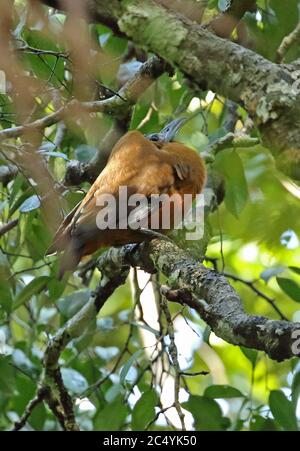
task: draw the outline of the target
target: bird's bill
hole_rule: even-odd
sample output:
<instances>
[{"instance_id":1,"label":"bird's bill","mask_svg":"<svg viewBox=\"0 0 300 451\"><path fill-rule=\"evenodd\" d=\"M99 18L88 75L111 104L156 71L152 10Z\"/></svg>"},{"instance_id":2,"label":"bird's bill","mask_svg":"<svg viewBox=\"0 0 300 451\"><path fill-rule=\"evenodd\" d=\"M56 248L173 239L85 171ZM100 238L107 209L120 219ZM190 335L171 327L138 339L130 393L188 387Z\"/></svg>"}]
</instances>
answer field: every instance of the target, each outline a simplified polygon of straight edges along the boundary
<instances>
[{"instance_id":1,"label":"bird's bill","mask_svg":"<svg viewBox=\"0 0 300 451\"><path fill-rule=\"evenodd\" d=\"M156 141L169 142L173 140L180 129L189 119L190 118L177 118L168 123L159 133L155 133L147 135L147 136L151 141L152 137Z\"/></svg>"},{"instance_id":2,"label":"bird's bill","mask_svg":"<svg viewBox=\"0 0 300 451\"><path fill-rule=\"evenodd\" d=\"M161 130L159 134L163 136L163 141L169 142L173 140L180 129L183 125L187 122L188 118L178 118L176 119L175 119L169 123Z\"/></svg>"}]
</instances>

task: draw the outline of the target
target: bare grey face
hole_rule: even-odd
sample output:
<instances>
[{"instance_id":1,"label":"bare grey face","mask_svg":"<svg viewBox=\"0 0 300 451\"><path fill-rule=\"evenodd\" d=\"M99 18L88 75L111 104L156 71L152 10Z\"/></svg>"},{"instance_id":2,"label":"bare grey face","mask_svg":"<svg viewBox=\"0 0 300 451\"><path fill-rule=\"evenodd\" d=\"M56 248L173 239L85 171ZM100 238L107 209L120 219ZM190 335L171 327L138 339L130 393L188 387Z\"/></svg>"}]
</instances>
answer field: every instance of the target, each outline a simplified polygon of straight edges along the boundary
<instances>
[{"instance_id":1,"label":"bare grey face","mask_svg":"<svg viewBox=\"0 0 300 451\"><path fill-rule=\"evenodd\" d=\"M186 118L179 118L172 121L168 124L158 133L153 133L145 136L150 140L153 141L159 141L168 142L172 141L175 137L177 133L182 126L188 119Z\"/></svg>"}]
</instances>

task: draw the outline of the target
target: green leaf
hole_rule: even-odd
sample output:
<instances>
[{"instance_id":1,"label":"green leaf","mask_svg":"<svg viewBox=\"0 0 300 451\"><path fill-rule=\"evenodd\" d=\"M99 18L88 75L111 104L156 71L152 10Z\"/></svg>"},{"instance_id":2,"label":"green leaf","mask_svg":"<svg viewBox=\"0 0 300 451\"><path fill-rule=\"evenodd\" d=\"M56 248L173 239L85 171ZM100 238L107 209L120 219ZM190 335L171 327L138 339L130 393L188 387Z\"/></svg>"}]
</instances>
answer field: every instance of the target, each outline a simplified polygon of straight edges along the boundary
<instances>
[{"instance_id":1,"label":"green leaf","mask_svg":"<svg viewBox=\"0 0 300 451\"><path fill-rule=\"evenodd\" d=\"M14 178L12 189L10 194L9 201L10 206L13 204L17 196L20 191L25 179L24 180L24 176L20 173L18 173L15 179Z\"/></svg>"},{"instance_id":2,"label":"green leaf","mask_svg":"<svg viewBox=\"0 0 300 451\"><path fill-rule=\"evenodd\" d=\"M251 363L254 368L255 366L257 361L258 355L258 351L253 349L248 348L241 346L240 347L240 348L242 352L245 356Z\"/></svg>"},{"instance_id":3,"label":"green leaf","mask_svg":"<svg viewBox=\"0 0 300 451\"><path fill-rule=\"evenodd\" d=\"M144 430L148 423L154 419L155 415L155 407L158 401L157 393L153 389L148 391L144 392L140 399L136 403L132 412L132 430L136 431L140 431Z\"/></svg>"},{"instance_id":4,"label":"green leaf","mask_svg":"<svg viewBox=\"0 0 300 451\"><path fill-rule=\"evenodd\" d=\"M12 296L11 292L10 285L6 283L4 284L1 283L0 286L0 311L1 309L1 308L7 312L8 313L10 313L12 308L13 303L12 300ZM1 277L0 280L1 282Z\"/></svg>"},{"instance_id":5,"label":"green leaf","mask_svg":"<svg viewBox=\"0 0 300 451\"><path fill-rule=\"evenodd\" d=\"M204 396L211 398L217 399L220 398L229 398L244 397L244 395L237 389L231 386L227 385L212 385L208 387L207 387L205 391L204 392Z\"/></svg>"},{"instance_id":6,"label":"green leaf","mask_svg":"<svg viewBox=\"0 0 300 451\"><path fill-rule=\"evenodd\" d=\"M56 304L59 310L66 318L70 318L76 314L88 301L90 297L90 290L81 290L76 292L75 292L58 300Z\"/></svg>"},{"instance_id":7,"label":"green leaf","mask_svg":"<svg viewBox=\"0 0 300 451\"><path fill-rule=\"evenodd\" d=\"M29 418L29 423L34 430L38 431L42 431L43 429L44 424L46 420L47 415L45 407L43 403L41 403L35 407L32 412Z\"/></svg>"},{"instance_id":8,"label":"green leaf","mask_svg":"<svg viewBox=\"0 0 300 451\"><path fill-rule=\"evenodd\" d=\"M35 194L31 196L24 201L19 208L19 211L22 213L26 213L36 209L39 208L41 203L39 197Z\"/></svg>"},{"instance_id":9,"label":"green leaf","mask_svg":"<svg viewBox=\"0 0 300 451\"><path fill-rule=\"evenodd\" d=\"M88 387L88 383L85 377L80 373L78 371L71 368L62 368L61 371L62 377L64 384L68 390L77 395L79 395L83 393Z\"/></svg>"},{"instance_id":10,"label":"green leaf","mask_svg":"<svg viewBox=\"0 0 300 451\"><path fill-rule=\"evenodd\" d=\"M29 254L33 259L38 260L43 259L44 254L49 244L51 237L49 231L44 223L41 219L41 217L37 211L34 211L23 217L24 219L23 223L25 222L24 232L24 236L28 250Z\"/></svg>"},{"instance_id":11,"label":"green leaf","mask_svg":"<svg viewBox=\"0 0 300 451\"><path fill-rule=\"evenodd\" d=\"M280 390L271 391L269 398L269 405L272 413L276 421L284 430L289 431L296 431L298 430L296 414L295 413L295 408L292 402L288 400L284 393Z\"/></svg>"},{"instance_id":12,"label":"green leaf","mask_svg":"<svg viewBox=\"0 0 300 451\"><path fill-rule=\"evenodd\" d=\"M182 407L191 412L194 418L195 422L195 426L196 430L201 431L219 431L228 429L230 425L230 420L223 416L221 409L218 403L212 399L205 396L190 395L188 402L183 403Z\"/></svg>"},{"instance_id":13,"label":"green leaf","mask_svg":"<svg viewBox=\"0 0 300 451\"><path fill-rule=\"evenodd\" d=\"M110 346L106 347L96 346L94 349L95 352L97 356L99 356L102 360L109 361L110 361L120 353L119 348L118 348L115 346Z\"/></svg>"},{"instance_id":14,"label":"green leaf","mask_svg":"<svg viewBox=\"0 0 300 451\"><path fill-rule=\"evenodd\" d=\"M35 366L25 353L20 349L15 349L12 354L12 361L15 366L20 369L27 374L32 375L36 374L36 368Z\"/></svg>"},{"instance_id":15,"label":"green leaf","mask_svg":"<svg viewBox=\"0 0 300 451\"><path fill-rule=\"evenodd\" d=\"M32 188L28 188L24 190L20 196L18 196L14 202L10 204L9 213L9 217L11 217L16 210L31 196L33 192Z\"/></svg>"},{"instance_id":16,"label":"green leaf","mask_svg":"<svg viewBox=\"0 0 300 451\"><path fill-rule=\"evenodd\" d=\"M65 283L64 281L60 281L55 278L56 277L52 275L48 285L49 296L52 301L54 301L58 299L62 294L65 288Z\"/></svg>"},{"instance_id":17,"label":"green leaf","mask_svg":"<svg viewBox=\"0 0 300 451\"><path fill-rule=\"evenodd\" d=\"M300 395L300 371L299 371L297 372L296 372L293 378L292 385L291 390L292 388L292 401L294 405L294 406L296 410L297 405Z\"/></svg>"},{"instance_id":18,"label":"green leaf","mask_svg":"<svg viewBox=\"0 0 300 451\"><path fill-rule=\"evenodd\" d=\"M296 302L300 302L300 287L296 282L291 279L279 277L276 278L276 279L279 286L283 292Z\"/></svg>"},{"instance_id":19,"label":"green leaf","mask_svg":"<svg viewBox=\"0 0 300 451\"><path fill-rule=\"evenodd\" d=\"M298 267L293 266L289 266L288 268L295 273L299 275L300 275L300 268Z\"/></svg>"},{"instance_id":20,"label":"green leaf","mask_svg":"<svg viewBox=\"0 0 300 451\"><path fill-rule=\"evenodd\" d=\"M284 271L285 271L286 268L283 266L273 266L275 267L268 268L261 272L260 277L262 279L267 283L272 277L276 276Z\"/></svg>"},{"instance_id":21,"label":"green leaf","mask_svg":"<svg viewBox=\"0 0 300 451\"><path fill-rule=\"evenodd\" d=\"M13 309L16 309L26 302L30 300L32 296L40 292L47 284L49 280L49 276L41 276L34 279L19 292L14 301L13 305Z\"/></svg>"},{"instance_id":22,"label":"green leaf","mask_svg":"<svg viewBox=\"0 0 300 451\"><path fill-rule=\"evenodd\" d=\"M133 354L131 356L128 360L124 365L121 371L120 376L120 383L124 383L129 370L134 363L143 352L143 349L140 349Z\"/></svg>"},{"instance_id":23,"label":"green leaf","mask_svg":"<svg viewBox=\"0 0 300 451\"><path fill-rule=\"evenodd\" d=\"M113 384L107 391L105 394L105 400L109 403L113 402L117 397L120 397L120 395L125 394L125 390L123 386L120 384Z\"/></svg>"},{"instance_id":24,"label":"green leaf","mask_svg":"<svg viewBox=\"0 0 300 451\"><path fill-rule=\"evenodd\" d=\"M11 355L5 356L1 354L0 355L0 384L1 398L5 395L11 395L14 391L15 390L14 385L14 370L12 365L11 364L12 357Z\"/></svg>"},{"instance_id":25,"label":"green leaf","mask_svg":"<svg viewBox=\"0 0 300 451\"><path fill-rule=\"evenodd\" d=\"M128 408L124 401L123 397L120 396L112 402L105 405L105 406L97 415L94 422L94 429L100 431L119 431L123 425L125 421L126 417L128 413Z\"/></svg>"},{"instance_id":26,"label":"green leaf","mask_svg":"<svg viewBox=\"0 0 300 451\"><path fill-rule=\"evenodd\" d=\"M241 159L235 150L225 150L217 155L214 165L219 172L224 176L226 185L225 194L225 205L229 212L238 218L246 205L248 198L248 187L244 172L243 164Z\"/></svg>"},{"instance_id":27,"label":"green leaf","mask_svg":"<svg viewBox=\"0 0 300 451\"><path fill-rule=\"evenodd\" d=\"M95 155L97 151L98 150L94 147L88 145L82 144L75 149L75 156L77 160L83 163L88 163Z\"/></svg>"},{"instance_id":28,"label":"green leaf","mask_svg":"<svg viewBox=\"0 0 300 451\"><path fill-rule=\"evenodd\" d=\"M9 262L6 255L0 250L0 310L3 309L8 313L12 312L11 311L12 305L12 288L12 284L6 282L10 279L11 274L11 270Z\"/></svg>"},{"instance_id":29,"label":"green leaf","mask_svg":"<svg viewBox=\"0 0 300 451\"><path fill-rule=\"evenodd\" d=\"M218 4L218 0L208 0L207 3L207 8L212 9L213 9L217 8Z\"/></svg>"},{"instance_id":30,"label":"green leaf","mask_svg":"<svg viewBox=\"0 0 300 451\"><path fill-rule=\"evenodd\" d=\"M250 430L253 431L275 431L279 429L276 425L275 421L269 418L266 418L260 415L254 415L251 420L250 426Z\"/></svg>"},{"instance_id":31,"label":"green leaf","mask_svg":"<svg viewBox=\"0 0 300 451\"><path fill-rule=\"evenodd\" d=\"M28 53L23 53L22 56L24 62L27 66L39 79L43 79L57 87L61 87L64 77L64 62L63 58L58 58L54 55L40 55ZM26 29L24 32L22 37L27 41L28 45L42 50L63 51L65 50L60 47L50 39L45 32L34 30L30 30Z\"/></svg>"}]
</instances>

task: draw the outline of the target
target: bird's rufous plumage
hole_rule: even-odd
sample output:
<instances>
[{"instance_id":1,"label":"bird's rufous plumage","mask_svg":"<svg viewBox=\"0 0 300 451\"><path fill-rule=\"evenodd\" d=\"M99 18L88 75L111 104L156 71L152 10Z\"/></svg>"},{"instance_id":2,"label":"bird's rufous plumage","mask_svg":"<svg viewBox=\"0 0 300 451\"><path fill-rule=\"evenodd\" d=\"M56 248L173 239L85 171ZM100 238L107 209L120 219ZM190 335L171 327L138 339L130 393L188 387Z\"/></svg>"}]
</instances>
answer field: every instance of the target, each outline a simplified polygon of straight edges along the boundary
<instances>
[{"instance_id":1,"label":"bird's rufous plumage","mask_svg":"<svg viewBox=\"0 0 300 451\"><path fill-rule=\"evenodd\" d=\"M91 254L102 247L111 246L118 246L130 243L137 243L150 239L143 231L129 229L99 230L96 223L96 217L100 207L96 205L96 197L102 194L112 194L117 200L119 186L126 186L129 194L139 193L149 197L154 194L160 194L164 193L170 196L177 193L183 201L183 194L191 194L193 198L202 191L205 181L205 168L202 158L193 150L178 142L167 142L151 140L138 131L129 131L115 145L106 166L95 181L84 198L66 217L57 231L52 244L46 253L63 252L60 271L60 277L68 270L73 270L77 265L83 256ZM165 229L159 232L166 233Z\"/></svg>"}]
</instances>

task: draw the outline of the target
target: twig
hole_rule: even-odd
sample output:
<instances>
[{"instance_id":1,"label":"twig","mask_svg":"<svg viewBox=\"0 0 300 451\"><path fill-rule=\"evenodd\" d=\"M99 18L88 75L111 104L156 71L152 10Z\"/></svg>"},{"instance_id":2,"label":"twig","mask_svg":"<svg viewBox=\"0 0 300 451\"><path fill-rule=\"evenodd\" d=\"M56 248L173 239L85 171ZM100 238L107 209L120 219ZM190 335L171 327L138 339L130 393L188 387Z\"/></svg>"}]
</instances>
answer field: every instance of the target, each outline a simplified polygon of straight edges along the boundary
<instances>
[{"instance_id":1,"label":"twig","mask_svg":"<svg viewBox=\"0 0 300 451\"><path fill-rule=\"evenodd\" d=\"M24 45L23 47L17 47L17 49L16 50L20 52L29 53L38 55L53 56L57 58L62 58L70 61L69 55L65 53L57 51L47 50L49 49L46 50L35 48L28 45Z\"/></svg>"},{"instance_id":2,"label":"twig","mask_svg":"<svg viewBox=\"0 0 300 451\"><path fill-rule=\"evenodd\" d=\"M136 100L145 90L152 81L157 71L160 75L165 67L165 63L160 59L153 57L145 63L134 77L127 82L120 90L118 94L107 99L96 101L81 102L73 100L60 108L56 111L37 120L27 124L5 129L0 131L0 141L10 138L16 138L31 130L41 130L55 124L69 115L77 111L83 111L89 113L93 113L100 112L110 114L114 113L114 117L121 117L127 113L128 105L133 104ZM125 98L127 102L123 102Z\"/></svg>"},{"instance_id":3,"label":"twig","mask_svg":"<svg viewBox=\"0 0 300 451\"><path fill-rule=\"evenodd\" d=\"M289 320L281 311L276 304L274 300L267 295L265 294L256 287L254 281L250 281L229 273L224 273L224 275L228 278L232 279L232 280L240 282L248 286L252 290L260 297L266 300L272 307L277 313L282 320L284 320L289 321Z\"/></svg>"},{"instance_id":4,"label":"twig","mask_svg":"<svg viewBox=\"0 0 300 451\"><path fill-rule=\"evenodd\" d=\"M148 430L151 425L154 424L161 414L163 414L167 411L176 406L173 404L167 407L163 408L157 412L154 418L146 425L145 430Z\"/></svg>"},{"instance_id":5,"label":"twig","mask_svg":"<svg viewBox=\"0 0 300 451\"><path fill-rule=\"evenodd\" d=\"M2 236L18 225L19 219L14 219L16 220L13 220L3 226L0 227L0 237Z\"/></svg>"},{"instance_id":6,"label":"twig","mask_svg":"<svg viewBox=\"0 0 300 451\"><path fill-rule=\"evenodd\" d=\"M286 54L291 47L293 45L298 41L300 40L300 22L299 22L293 31L288 35L284 37L277 50L276 57L276 62L278 63L282 63Z\"/></svg>"},{"instance_id":7,"label":"twig","mask_svg":"<svg viewBox=\"0 0 300 451\"><path fill-rule=\"evenodd\" d=\"M161 307L164 313L166 319L167 325L168 334L170 339L170 343L168 347L172 363L175 371L174 386L174 406L176 410L180 420L181 424L181 428L183 431L186 430L184 418L185 418L179 400L180 383L181 373L182 375L178 359L178 352L175 340L174 326L168 306L166 299L163 295L161 298Z\"/></svg>"},{"instance_id":8,"label":"twig","mask_svg":"<svg viewBox=\"0 0 300 451\"><path fill-rule=\"evenodd\" d=\"M113 147L120 138L127 130L133 103L138 99L153 82L157 78L165 71L170 71L168 65L158 58L154 57L147 60L133 76L132 78L127 81L123 87L119 90L118 95L121 95L122 99L127 99L127 103L115 96L108 98L106 102L113 102L117 99L122 108L122 115L114 114L115 122L111 128L101 141L97 153L88 164L84 164L77 161L71 161L67 166L64 184L67 186L74 185L78 185L84 181L93 182L106 165L108 158Z\"/></svg>"},{"instance_id":9,"label":"twig","mask_svg":"<svg viewBox=\"0 0 300 451\"><path fill-rule=\"evenodd\" d=\"M261 142L258 138L254 138L240 133L235 133L229 132L224 136L216 140L207 146L204 150L203 155L206 160L217 154L221 151L230 148L245 148L252 147L257 145Z\"/></svg>"},{"instance_id":10,"label":"twig","mask_svg":"<svg viewBox=\"0 0 300 451\"><path fill-rule=\"evenodd\" d=\"M20 419L16 422L15 423L12 429L12 431L18 431L24 427L34 408L44 400L46 395L46 391L44 388L40 388L37 392L36 396L31 400L30 401L26 407L24 412Z\"/></svg>"},{"instance_id":11,"label":"twig","mask_svg":"<svg viewBox=\"0 0 300 451\"><path fill-rule=\"evenodd\" d=\"M107 274L103 267L101 282L86 305L59 330L49 342L45 351L43 364L44 368L39 383L40 390L43 390L45 400L58 420L63 429L69 431L78 430L79 428L76 422L73 406L73 402L63 383L58 362L60 355L63 350L71 340L83 334L90 323L91 319L95 317L108 298L119 285L124 283L128 274L128 266L124 266L120 272L119 266L115 272L110 264Z\"/></svg>"},{"instance_id":12,"label":"twig","mask_svg":"<svg viewBox=\"0 0 300 451\"><path fill-rule=\"evenodd\" d=\"M210 373L206 371L193 372L189 372L181 371L180 374L184 376L195 377L193 376L203 375L207 375Z\"/></svg>"}]
</instances>

